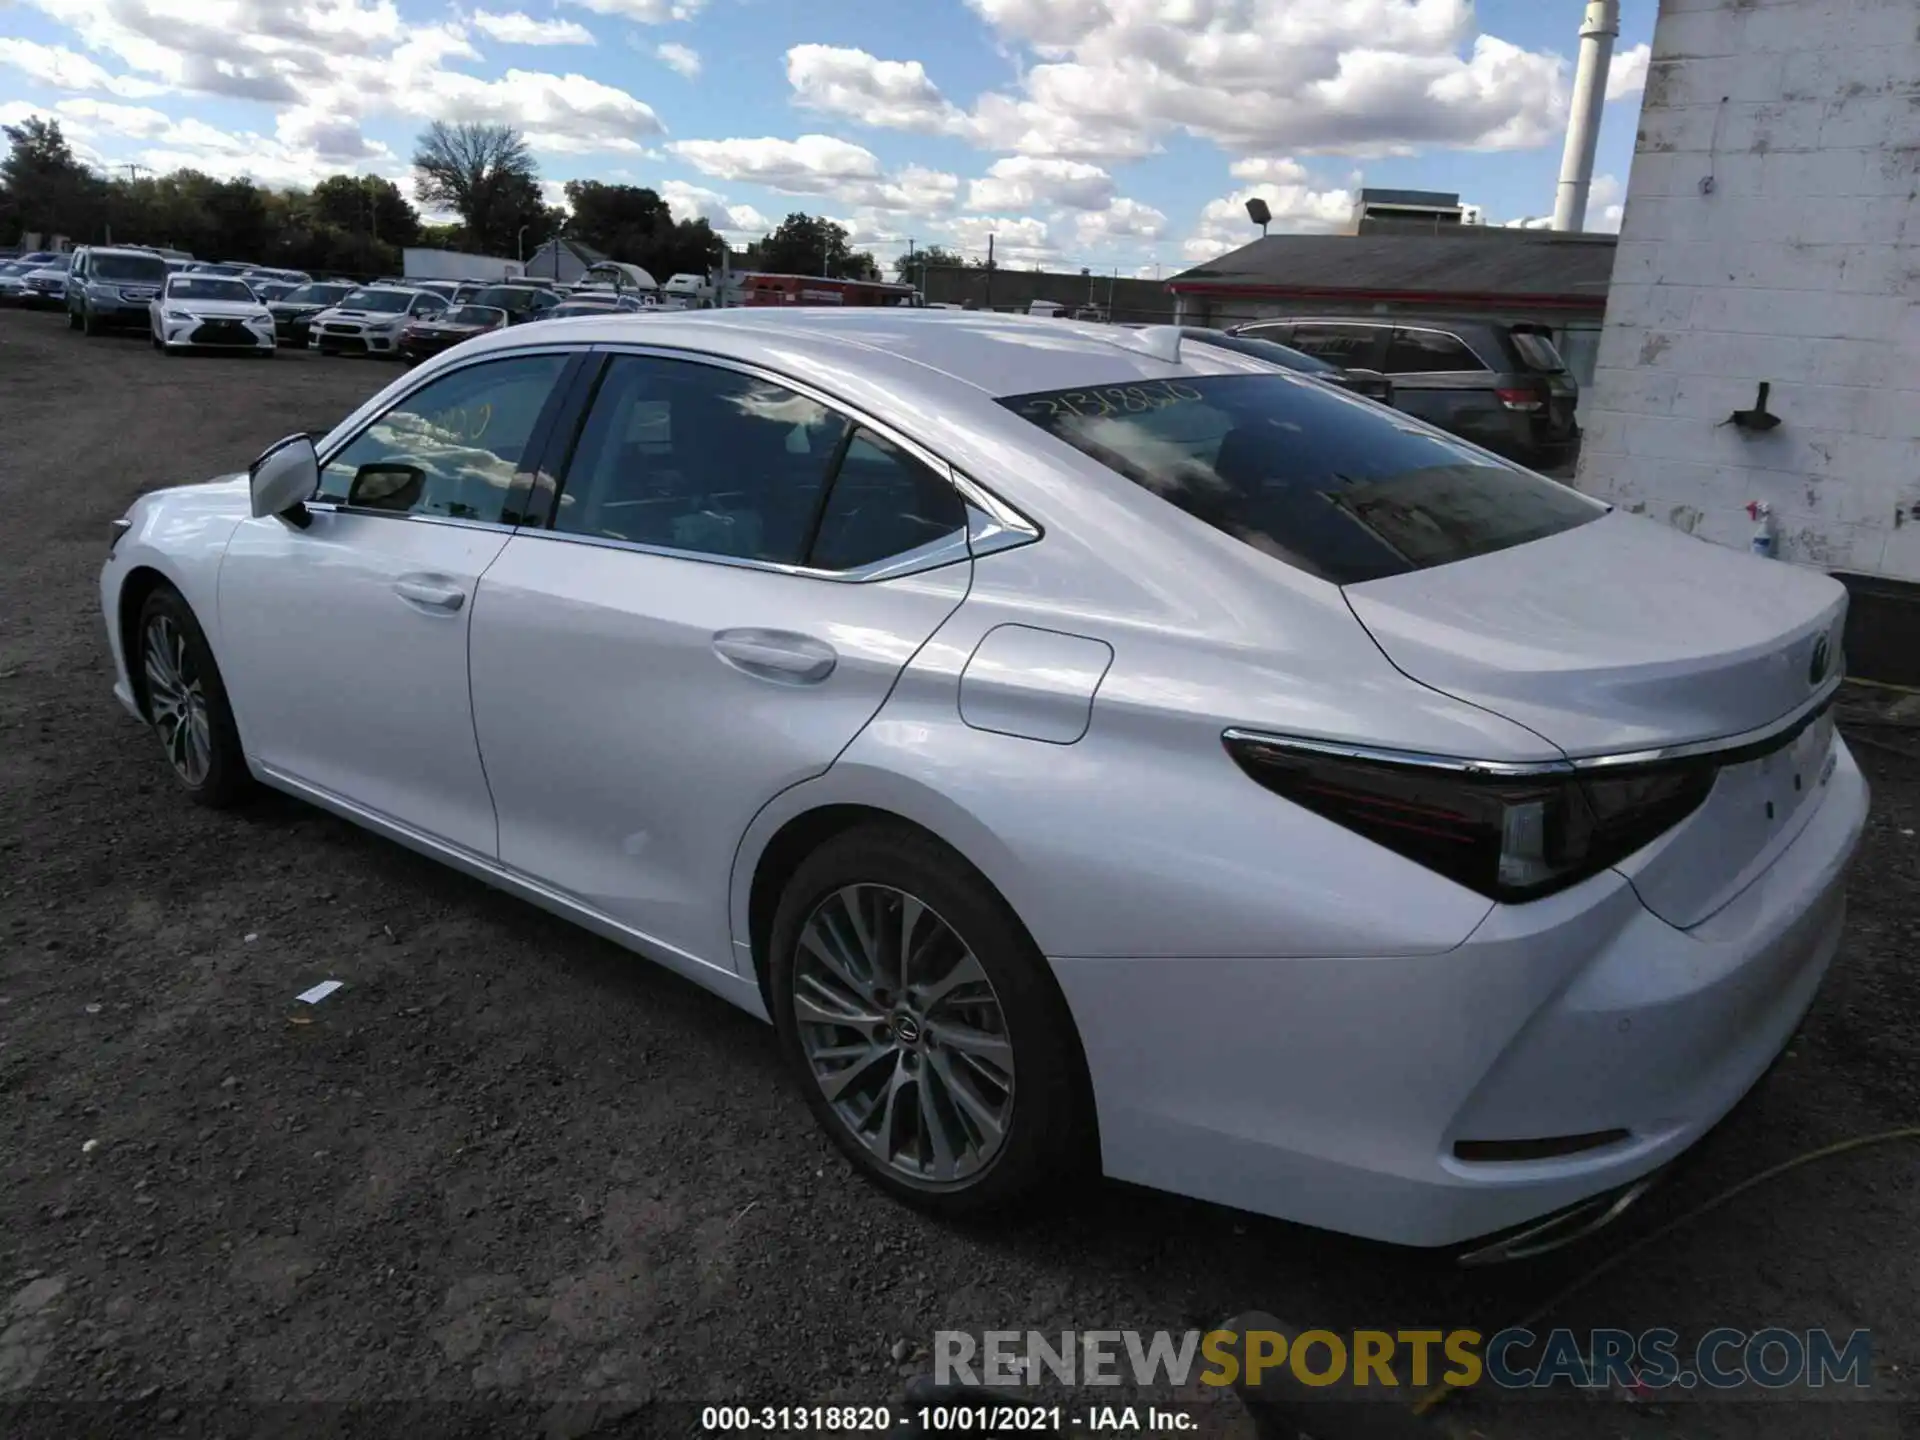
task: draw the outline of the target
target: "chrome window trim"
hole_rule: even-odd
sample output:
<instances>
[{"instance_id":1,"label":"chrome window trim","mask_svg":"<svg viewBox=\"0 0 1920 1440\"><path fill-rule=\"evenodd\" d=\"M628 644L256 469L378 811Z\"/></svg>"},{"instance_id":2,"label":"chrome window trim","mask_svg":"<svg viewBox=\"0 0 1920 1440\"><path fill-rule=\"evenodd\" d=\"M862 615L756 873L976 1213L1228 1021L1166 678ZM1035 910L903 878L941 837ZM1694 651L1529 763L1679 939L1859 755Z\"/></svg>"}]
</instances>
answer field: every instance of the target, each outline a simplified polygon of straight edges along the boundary
<instances>
[{"instance_id":1,"label":"chrome window trim","mask_svg":"<svg viewBox=\"0 0 1920 1440\"><path fill-rule=\"evenodd\" d=\"M864 428L905 451L947 481L961 498L966 514L966 525L924 545L850 570L834 570L564 532L551 527L524 530L522 534L568 543L581 543L680 560L710 563L844 583L872 583L920 573L1037 541L1042 535L1040 528L987 489L910 435L810 383L753 362L686 347L630 342L597 342L586 348L605 355L629 355L707 365L783 387L843 416L853 428Z\"/></svg>"},{"instance_id":2,"label":"chrome window trim","mask_svg":"<svg viewBox=\"0 0 1920 1440\"><path fill-rule=\"evenodd\" d=\"M536 358L545 355L572 356L582 352L583 347L548 344L482 354L439 368L418 377L418 383L412 385L323 454L316 452L316 470L323 471L346 448L363 436L367 430L428 386L445 377L480 365L508 359ZM317 498L317 493L305 503L311 510L471 529L511 532L521 528L501 521L486 521L348 506L345 501Z\"/></svg>"},{"instance_id":3,"label":"chrome window trim","mask_svg":"<svg viewBox=\"0 0 1920 1440\"><path fill-rule=\"evenodd\" d=\"M1505 762L1378 747L1232 727L1223 732L1224 741L1259 744L1283 750L1494 779L1519 779L1588 774L1624 768L1650 766L1718 755L1733 756L1742 752L1766 753L1781 748L1818 719L1831 706L1845 677L1835 674L1798 707L1774 721L1745 732L1693 742L1639 750L1575 756L1555 761Z\"/></svg>"}]
</instances>

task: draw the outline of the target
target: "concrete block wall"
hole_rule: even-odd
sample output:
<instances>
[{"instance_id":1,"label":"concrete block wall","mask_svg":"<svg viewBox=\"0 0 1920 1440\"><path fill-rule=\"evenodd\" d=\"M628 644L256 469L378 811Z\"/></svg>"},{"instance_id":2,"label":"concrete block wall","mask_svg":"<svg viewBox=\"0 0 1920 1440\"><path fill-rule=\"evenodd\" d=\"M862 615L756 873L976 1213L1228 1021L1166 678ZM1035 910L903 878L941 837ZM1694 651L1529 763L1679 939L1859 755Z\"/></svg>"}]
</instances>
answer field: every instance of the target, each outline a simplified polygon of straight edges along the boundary
<instances>
[{"instance_id":1,"label":"concrete block wall","mask_svg":"<svg viewBox=\"0 0 1920 1440\"><path fill-rule=\"evenodd\" d=\"M1763 499L1773 508L1780 557L1848 574L1920 583L1920 0L1662 0L1576 484L1710 540L1745 546L1753 533L1744 504ZM1768 408L1784 422L1770 433L1753 434L1725 422L1733 411L1753 406L1759 381L1771 382Z\"/></svg>"}]
</instances>

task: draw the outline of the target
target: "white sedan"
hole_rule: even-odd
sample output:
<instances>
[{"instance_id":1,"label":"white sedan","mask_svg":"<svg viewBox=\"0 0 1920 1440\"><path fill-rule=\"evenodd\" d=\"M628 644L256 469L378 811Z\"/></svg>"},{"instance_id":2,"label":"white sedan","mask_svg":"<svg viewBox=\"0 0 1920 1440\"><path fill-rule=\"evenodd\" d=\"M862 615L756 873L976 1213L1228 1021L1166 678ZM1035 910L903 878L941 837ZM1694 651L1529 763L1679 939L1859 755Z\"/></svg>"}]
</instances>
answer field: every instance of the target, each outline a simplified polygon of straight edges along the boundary
<instances>
[{"instance_id":1,"label":"white sedan","mask_svg":"<svg viewBox=\"0 0 1920 1440\"><path fill-rule=\"evenodd\" d=\"M241 350L270 358L276 351L276 330L273 315L245 281L223 275L183 272L168 274L162 289L149 305L151 343L155 349L171 354L197 349Z\"/></svg>"},{"instance_id":2,"label":"white sedan","mask_svg":"<svg viewBox=\"0 0 1920 1440\"><path fill-rule=\"evenodd\" d=\"M972 312L736 310L532 323L477 338L405 375L317 440L292 436L234 477L144 495L117 525L101 588L119 702L154 729L186 794L222 807L264 782L622 942L772 1023L816 1118L857 1168L894 1194L949 1213L1016 1204L1080 1168L1336 1230L1431 1247L1531 1226L1535 1245L1592 1223L1720 1120L1785 1047L1834 955L1868 788L1832 724L1846 592L1824 574L1716 547L1619 511L1329 385L1178 334Z\"/></svg>"}]
</instances>

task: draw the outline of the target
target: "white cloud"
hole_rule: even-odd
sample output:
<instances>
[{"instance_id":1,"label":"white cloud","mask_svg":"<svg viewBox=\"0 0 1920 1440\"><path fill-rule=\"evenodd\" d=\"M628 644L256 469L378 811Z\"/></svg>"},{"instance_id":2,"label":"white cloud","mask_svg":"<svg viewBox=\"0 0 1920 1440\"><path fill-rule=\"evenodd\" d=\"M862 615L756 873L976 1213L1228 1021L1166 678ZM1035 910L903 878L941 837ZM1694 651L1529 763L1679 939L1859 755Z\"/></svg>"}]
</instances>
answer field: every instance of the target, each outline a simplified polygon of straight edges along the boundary
<instances>
[{"instance_id":1,"label":"white cloud","mask_svg":"<svg viewBox=\"0 0 1920 1440\"><path fill-rule=\"evenodd\" d=\"M591 31L576 22L561 19L539 20L520 12L499 13L480 11L470 17L472 24L490 37L503 43L531 46L593 45L597 42Z\"/></svg>"},{"instance_id":2,"label":"white cloud","mask_svg":"<svg viewBox=\"0 0 1920 1440\"><path fill-rule=\"evenodd\" d=\"M983 259L987 251L989 235L993 237L993 251L996 265L1031 265L1057 261L1060 253L1045 222L1033 217L1004 218L964 215L949 222L947 229L963 253L976 253Z\"/></svg>"},{"instance_id":3,"label":"white cloud","mask_svg":"<svg viewBox=\"0 0 1920 1440\"><path fill-rule=\"evenodd\" d=\"M773 137L678 141L667 148L706 174L722 180L755 183L786 194L827 196L874 210L922 212L952 208L960 184L956 175L912 165L888 176L877 157L863 147L826 135L809 133L790 140Z\"/></svg>"},{"instance_id":4,"label":"white cloud","mask_svg":"<svg viewBox=\"0 0 1920 1440\"><path fill-rule=\"evenodd\" d=\"M881 60L862 50L801 45L788 53L788 76L797 103L868 125L964 135L987 149L1058 158L1121 158L1153 153L1168 133L1185 131L1238 152L1392 154L1437 147L1500 149L1533 147L1550 141L1564 125L1567 62L1552 51L1530 51L1475 29L1472 0L971 0L967 1L1008 45L1026 45L1039 57L1012 93L986 93L965 111L943 95L919 61Z\"/></svg>"},{"instance_id":5,"label":"white cloud","mask_svg":"<svg viewBox=\"0 0 1920 1440\"><path fill-rule=\"evenodd\" d=\"M705 219L712 228L731 239L756 239L772 230L776 225L751 205L727 203L725 197L712 190L679 181L667 181L659 187L659 192L677 221Z\"/></svg>"},{"instance_id":6,"label":"white cloud","mask_svg":"<svg viewBox=\"0 0 1920 1440\"><path fill-rule=\"evenodd\" d=\"M691 19L703 6L705 0L568 0L568 2L602 15L620 18L643 24L658 25Z\"/></svg>"},{"instance_id":7,"label":"white cloud","mask_svg":"<svg viewBox=\"0 0 1920 1440\"><path fill-rule=\"evenodd\" d=\"M995 162L985 178L974 180L969 187L967 207L980 212L1028 209L1050 205L1089 211L1106 209L1116 195L1115 180L1102 168L1082 161L1015 155Z\"/></svg>"},{"instance_id":8,"label":"white cloud","mask_svg":"<svg viewBox=\"0 0 1920 1440\"><path fill-rule=\"evenodd\" d=\"M1155 207L1129 198L1117 198L1105 209L1078 215L1075 222L1077 238L1082 246L1099 248L1120 242L1133 243L1158 240L1166 232L1168 217Z\"/></svg>"},{"instance_id":9,"label":"white cloud","mask_svg":"<svg viewBox=\"0 0 1920 1440\"><path fill-rule=\"evenodd\" d=\"M883 61L863 50L805 43L787 50L787 74L796 105L880 127L937 134L965 127L961 112L943 97L919 61Z\"/></svg>"},{"instance_id":10,"label":"white cloud","mask_svg":"<svg viewBox=\"0 0 1920 1440\"><path fill-rule=\"evenodd\" d=\"M24 39L0 38L0 63L20 70L30 81L53 89L78 92L96 91L134 98L141 98L163 93L167 87L130 76L111 74L93 60L65 47L44 45Z\"/></svg>"},{"instance_id":11,"label":"white cloud","mask_svg":"<svg viewBox=\"0 0 1920 1440\"><path fill-rule=\"evenodd\" d=\"M1651 45L1641 43L1613 56L1609 69L1606 98L1610 103L1643 92L1648 74L1651 55Z\"/></svg>"},{"instance_id":12,"label":"white cloud","mask_svg":"<svg viewBox=\"0 0 1920 1440\"><path fill-rule=\"evenodd\" d=\"M658 46L655 54L663 63L683 76L690 79L698 76L702 67L702 61L697 51L683 44L668 42Z\"/></svg>"},{"instance_id":13,"label":"white cloud","mask_svg":"<svg viewBox=\"0 0 1920 1440\"><path fill-rule=\"evenodd\" d=\"M511 124L525 131L535 150L562 153L644 152L639 141L664 129L652 108L624 90L581 76L515 68L488 79L453 66L484 62L464 22L405 23L391 0L27 0L72 31L96 55L113 57L133 72L129 78L67 67L69 79L93 89L135 97L171 91L250 99L327 118L327 130L313 132L332 156L368 153L353 133L364 121L383 115L425 120L481 120ZM533 26L552 38L584 29L567 20L538 21L516 11L475 15L473 25L504 34Z\"/></svg>"},{"instance_id":14,"label":"white cloud","mask_svg":"<svg viewBox=\"0 0 1920 1440\"><path fill-rule=\"evenodd\" d=\"M1196 229L1183 243L1183 252L1189 261L1204 262L1259 238L1259 231L1246 213L1246 202L1256 197L1266 202L1272 217L1270 230L1282 233L1337 233L1350 223L1355 194L1347 188L1316 189L1309 171L1289 158L1247 162L1233 170L1240 179L1256 173L1271 177L1210 202L1203 208Z\"/></svg>"}]
</instances>

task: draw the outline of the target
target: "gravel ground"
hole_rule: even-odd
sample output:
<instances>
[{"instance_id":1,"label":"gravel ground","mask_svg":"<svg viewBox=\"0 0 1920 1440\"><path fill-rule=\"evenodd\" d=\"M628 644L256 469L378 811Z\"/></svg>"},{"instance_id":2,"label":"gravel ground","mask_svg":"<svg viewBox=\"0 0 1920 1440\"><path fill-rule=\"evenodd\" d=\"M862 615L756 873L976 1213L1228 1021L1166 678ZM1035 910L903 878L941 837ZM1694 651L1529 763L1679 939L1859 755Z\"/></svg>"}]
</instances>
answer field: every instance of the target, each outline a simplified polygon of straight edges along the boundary
<instances>
[{"instance_id":1,"label":"gravel ground","mask_svg":"<svg viewBox=\"0 0 1920 1440\"><path fill-rule=\"evenodd\" d=\"M1874 731L1917 757L1863 747L1877 805L1855 879L1851 936L1789 1056L1679 1173L1601 1242L1545 1262L1466 1274L1428 1258L1114 1185L1093 1185L1071 1212L986 1232L934 1224L869 1191L830 1151L778 1070L770 1031L662 970L314 810L271 797L241 816L202 813L175 796L153 740L114 705L94 586L110 520L141 490L234 469L282 433L326 427L396 372L373 361L160 359L137 338L82 340L49 314L0 313L0 926L0 1395L15 1401L129 1400L131 1408L85 1412L98 1434L224 1433L194 1418L207 1403L444 1401L468 1434L524 1405L502 1433L694 1433L697 1412L645 1407L660 1399L889 1400L937 1328L1190 1328L1257 1307L1298 1325L1499 1328L1628 1240L1745 1177L1809 1148L1919 1120L1920 735ZM1427 1431L1492 1437L1780 1435L1796 1419L1812 1433L1894 1434L1919 1400L1916 1150L1895 1145L1796 1172L1653 1247L1560 1308L1551 1323L1701 1331L1712 1326L1874 1329L1876 1387L1840 1417L1813 1403L1456 1400ZM0 1428L78 1434L73 1412L17 1410ZM346 987L309 1013L292 996L325 977ZM1207 1413L1231 1431L1245 1426L1230 1399Z\"/></svg>"}]
</instances>

